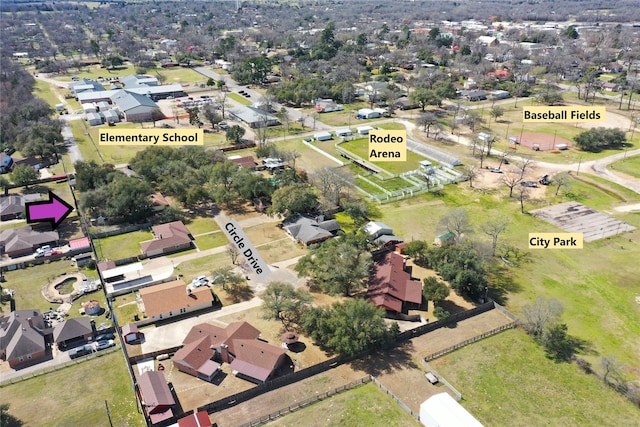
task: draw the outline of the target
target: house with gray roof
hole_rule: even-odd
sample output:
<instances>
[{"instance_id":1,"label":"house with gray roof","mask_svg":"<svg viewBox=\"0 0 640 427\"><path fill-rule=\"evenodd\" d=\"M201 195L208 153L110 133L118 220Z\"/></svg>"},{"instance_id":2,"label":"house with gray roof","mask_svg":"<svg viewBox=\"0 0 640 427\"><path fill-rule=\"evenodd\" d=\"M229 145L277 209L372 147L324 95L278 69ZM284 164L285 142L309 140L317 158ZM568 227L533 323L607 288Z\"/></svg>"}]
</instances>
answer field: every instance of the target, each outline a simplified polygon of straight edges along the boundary
<instances>
[{"instance_id":1,"label":"house with gray roof","mask_svg":"<svg viewBox=\"0 0 640 427\"><path fill-rule=\"evenodd\" d=\"M273 115L257 108L248 106L241 106L243 107L233 108L228 110L232 117L247 124L252 128L258 128L270 126L276 126L280 123L277 117Z\"/></svg>"},{"instance_id":2,"label":"house with gray roof","mask_svg":"<svg viewBox=\"0 0 640 427\"><path fill-rule=\"evenodd\" d=\"M81 341L85 342L92 336L93 332L91 321L88 317L82 317L78 318L74 318L63 321L65 322L57 323L53 328L53 341L57 344L59 348L64 348L69 344L76 341Z\"/></svg>"},{"instance_id":3,"label":"house with gray roof","mask_svg":"<svg viewBox=\"0 0 640 427\"><path fill-rule=\"evenodd\" d=\"M0 220L6 221L14 219L19 218L25 210L23 198L17 195L9 195L9 196L0 198Z\"/></svg>"},{"instance_id":4,"label":"house with gray roof","mask_svg":"<svg viewBox=\"0 0 640 427\"><path fill-rule=\"evenodd\" d=\"M283 225L284 230L297 242L301 243L306 246L324 241L335 236L340 229L339 224L334 220L325 220L321 217L314 218L298 215L293 218L284 222Z\"/></svg>"},{"instance_id":5,"label":"house with gray roof","mask_svg":"<svg viewBox=\"0 0 640 427\"><path fill-rule=\"evenodd\" d=\"M9 315L0 317L0 357L8 362L11 368L16 368L23 364L27 364L32 363L46 359L48 355L47 346L45 340L46 331L44 320L39 309L33 310L19 310L9 313Z\"/></svg>"}]
</instances>

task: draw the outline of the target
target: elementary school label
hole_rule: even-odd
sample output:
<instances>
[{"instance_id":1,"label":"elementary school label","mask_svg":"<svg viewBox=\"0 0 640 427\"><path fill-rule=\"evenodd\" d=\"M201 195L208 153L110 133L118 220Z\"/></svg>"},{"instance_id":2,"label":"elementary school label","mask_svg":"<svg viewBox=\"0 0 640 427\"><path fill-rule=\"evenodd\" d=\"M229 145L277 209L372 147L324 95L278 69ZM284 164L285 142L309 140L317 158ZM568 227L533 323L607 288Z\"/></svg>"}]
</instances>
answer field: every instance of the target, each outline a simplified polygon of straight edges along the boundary
<instances>
[{"instance_id":1,"label":"elementary school label","mask_svg":"<svg viewBox=\"0 0 640 427\"><path fill-rule=\"evenodd\" d=\"M204 134L203 129L152 129L115 129L105 128L99 130L98 141L99 145L171 145L175 146L190 145L204 145Z\"/></svg>"},{"instance_id":2,"label":"elementary school label","mask_svg":"<svg viewBox=\"0 0 640 427\"><path fill-rule=\"evenodd\" d=\"M523 106L523 123L530 123L549 122L568 123L595 122L605 122L606 107L602 106Z\"/></svg>"},{"instance_id":3,"label":"elementary school label","mask_svg":"<svg viewBox=\"0 0 640 427\"><path fill-rule=\"evenodd\" d=\"M369 161L373 162L380 161L406 161L407 141L406 134L406 130L387 130L377 129L369 131Z\"/></svg>"}]
</instances>

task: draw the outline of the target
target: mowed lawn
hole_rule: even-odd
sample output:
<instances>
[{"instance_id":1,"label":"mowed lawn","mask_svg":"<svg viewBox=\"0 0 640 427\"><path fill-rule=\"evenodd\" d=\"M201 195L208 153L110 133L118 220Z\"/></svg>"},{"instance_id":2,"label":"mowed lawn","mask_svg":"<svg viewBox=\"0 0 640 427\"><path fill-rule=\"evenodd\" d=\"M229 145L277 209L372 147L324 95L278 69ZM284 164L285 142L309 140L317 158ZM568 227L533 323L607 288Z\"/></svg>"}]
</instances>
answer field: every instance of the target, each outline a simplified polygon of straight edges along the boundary
<instances>
[{"instance_id":1,"label":"mowed lawn","mask_svg":"<svg viewBox=\"0 0 640 427\"><path fill-rule=\"evenodd\" d=\"M584 427L593 426L638 426L639 410L629 401L602 383L597 377L583 373L575 364L556 363L546 358L543 349L535 344L521 329L506 331L430 362L433 367L464 395L461 404L486 426L507 426L517 427L544 426Z\"/></svg>"},{"instance_id":2,"label":"mowed lawn","mask_svg":"<svg viewBox=\"0 0 640 427\"><path fill-rule=\"evenodd\" d=\"M145 241L152 240L154 237L152 233L148 231L137 231L94 240L98 255L101 260L109 259L114 260L137 256L141 254L141 248L140 243Z\"/></svg>"},{"instance_id":3,"label":"mowed lawn","mask_svg":"<svg viewBox=\"0 0 640 427\"><path fill-rule=\"evenodd\" d=\"M373 383L369 383L320 401L286 416L267 425L280 427L317 426L327 427L332 426L368 427L377 426L383 427L392 426L420 426L421 424L410 415L400 408L391 397L387 395ZM283 402L284 407L287 402Z\"/></svg>"},{"instance_id":4,"label":"mowed lawn","mask_svg":"<svg viewBox=\"0 0 640 427\"><path fill-rule=\"evenodd\" d=\"M634 177L640 178L640 154L635 156L630 156L623 160L618 161L611 164L609 168L618 172L621 172Z\"/></svg>"},{"instance_id":5,"label":"mowed lawn","mask_svg":"<svg viewBox=\"0 0 640 427\"><path fill-rule=\"evenodd\" d=\"M117 351L97 358L81 362L59 370L0 388L3 403L10 404L9 413L22 421L24 426L46 425L51 426L82 426L105 427L110 425L105 406L107 400L113 426L132 427L145 426L144 418L138 411L132 384L121 352Z\"/></svg>"}]
</instances>

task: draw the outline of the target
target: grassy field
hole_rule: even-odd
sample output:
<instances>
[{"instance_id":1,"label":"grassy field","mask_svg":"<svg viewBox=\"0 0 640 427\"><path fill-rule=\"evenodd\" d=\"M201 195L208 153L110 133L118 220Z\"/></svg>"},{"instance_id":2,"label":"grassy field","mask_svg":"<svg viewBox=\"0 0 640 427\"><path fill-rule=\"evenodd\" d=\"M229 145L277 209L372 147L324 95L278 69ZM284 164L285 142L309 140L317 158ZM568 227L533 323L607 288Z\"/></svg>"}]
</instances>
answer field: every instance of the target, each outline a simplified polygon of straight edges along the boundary
<instances>
[{"instance_id":1,"label":"grassy field","mask_svg":"<svg viewBox=\"0 0 640 427\"><path fill-rule=\"evenodd\" d=\"M142 231L137 231L95 240L96 250L101 260L114 260L137 256L141 254L141 250L140 243L155 238L151 232L140 230Z\"/></svg>"},{"instance_id":2,"label":"grassy field","mask_svg":"<svg viewBox=\"0 0 640 427\"><path fill-rule=\"evenodd\" d=\"M226 245L228 241L224 233L223 234L221 231L208 234L201 235L195 238L195 243L200 250L204 250L209 249L216 247L220 247Z\"/></svg>"},{"instance_id":3,"label":"grassy field","mask_svg":"<svg viewBox=\"0 0 640 427\"><path fill-rule=\"evenodd\" d=\"M492 272L490 279L490 293L516 314L520 314L523 306L534 301L539 296L558 299L565 307L564 321L569 325L569 333L586 341L590 349L583 357L596 366L600 356L612 355L630 367L639 366L640 361L637 349L640 345L640 305L635 302L635 296L640 295L640 283L631 269L640 255L640 231L636 230L619 236L589 243L582 250L530 251L528 247L528 234L532 232L559 232L558 228L527 214L520 214L517 200L508 200L504 189L482 192L476 191L465 186L447 186L441 195L430 194L386 205L379 220L391 226L395 234L403 237L405 241L424 239L430 242L442 229L437 223L455 207L462 207L468 212L474 231L467 233L470 239L488 242L488 237L481 232L480 227L490 217L506 217L510 224L499 240L499 254L507 246L516 248L521 254L515 267L501 266ZM640 219L636 214L615 212L611 206L640 202L639 196L613 184L604 184L590 176L586 182L572 180L569 189L562 189L558 197L551 197L547 200L530 201L525 204L527 210L576 199L590 207L607 213L636 227L640 227ZM547 188L548 193L554 194L555 188Z\"/></svg>"},{"instance_id":4,"label":"grassy field","mask_svg":"<svg viewBox=\"0 0 640 427\"><path fill-rule=\"evenodd\" d=\"M372 161L372 163L386 170L394 175L409 171L414 170L419 168L419 162L426 159L424 157L410 151L407 151L406 156L406 161L402 162L386 161ZM349 151L366 160L369 160L369 146L368 139L364 138L350 141L340 144L342 148Z\"/></svg>"},{"instance_id":5,"label":"grassy field","mask_svg":"<svg viewBox=\"0 0 640 427\"><path fill-rule=\"evenodd\" d=\"M368 383L319 402L281 418L268 425L276 427L313 426L381 426L417 426L422 425L404 411L388 396L373 383Z\"/></svg>"},{"instance_id":6,"label":"grassy field","mask_svg":"<svg viewBox=\"0 0 640 427\"><path fill-rule=\"evenodd\" d=\"M97 427L106 427L110 425L104 402L108 402L113 426L134 427L145 426L144 418L138 410L130 378L123 362L123 357L120 350L95 359L87 360L60 370L0 388L3 402L10 405L9 413L21 420L25 426L35 425L68 426L90 425Z\"/></svg>"},{"instance_id":7,"label":"grassy field","mask_svg":"<svg viewBox=\"0 0 640 427\"><path fill-rule=\"evenodd\" d=\"M485 425L522 427L548 425L576 426L637 425L638 410L633 404L601 382L597 377L583 373L575 364L556 363L546 358L542 349L531 340L523 331L518 329L506 331L430 362L433 367L464 395L461 404Z\"/></svg>"},{"instance_id":8,"label":"grassy field","mask_svg":"<svg viewBox=\"0 0 640 427\"><path fill-rule=\"evenodd\" d=\"M249 106L253 104L253 101L235 93L229 93L228 96L231 99L243 105Z\"/></svg>"},{"instance_id":9,"label":"grassy field","mask_svg":"<svg viewBox=\"0 0 640 427\"><path fill-rule=\"evenodd\" d=\"M608 167L611 169L615 169L615 171L621 172L634 177L640 178L640 154L635 156L630 156L623 160L618 161L613 163Z\"/></svg>"}]
</instances>

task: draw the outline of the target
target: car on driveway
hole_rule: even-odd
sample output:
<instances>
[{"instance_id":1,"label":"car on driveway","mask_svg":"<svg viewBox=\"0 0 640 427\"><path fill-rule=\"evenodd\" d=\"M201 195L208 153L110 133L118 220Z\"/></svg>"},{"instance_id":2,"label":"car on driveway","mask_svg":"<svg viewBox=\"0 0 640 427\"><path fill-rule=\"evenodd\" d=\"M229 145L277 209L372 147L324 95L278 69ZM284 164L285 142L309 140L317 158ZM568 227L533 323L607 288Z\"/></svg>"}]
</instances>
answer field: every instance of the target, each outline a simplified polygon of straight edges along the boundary
<instances>
[{"instance_id":1,"label":"car on driveway","mask_svg":"<svg viewBox=\"0 0 640 427\"><path fill-rule=\"evenodd\" d=\"M91 345L85 345L71 349L68 353L70 358L73 359L89 354L93 353L93 349Z\"/></svg>"},{"instance_id":2,"label":"car on driveway","mask_svg":"<svg viewBox=\"0 0 640 427\"><path fill-rule=\"evenodd\" d=\"M107 334L103 334L96 336L95 341L97 342L101 341L112 340L115 338L114 334L110 333L105 333Z\"/></svg>"},{"instance_id":3,"label":"car on driveway","mask_svg":"<svg viewBox=\"0 0 640 427\"><path fill-rule=\"evenodd\" d=\"M114 340L102 340L104 341L100 341L96 342L95 349L97 351L103 350L111 347L115 345L115 344Z\"/></svg>"}]
</instances>

